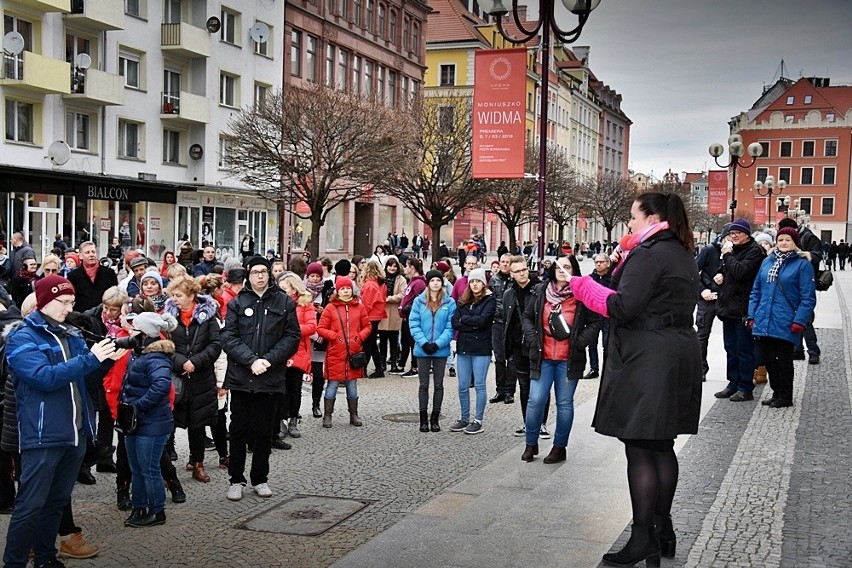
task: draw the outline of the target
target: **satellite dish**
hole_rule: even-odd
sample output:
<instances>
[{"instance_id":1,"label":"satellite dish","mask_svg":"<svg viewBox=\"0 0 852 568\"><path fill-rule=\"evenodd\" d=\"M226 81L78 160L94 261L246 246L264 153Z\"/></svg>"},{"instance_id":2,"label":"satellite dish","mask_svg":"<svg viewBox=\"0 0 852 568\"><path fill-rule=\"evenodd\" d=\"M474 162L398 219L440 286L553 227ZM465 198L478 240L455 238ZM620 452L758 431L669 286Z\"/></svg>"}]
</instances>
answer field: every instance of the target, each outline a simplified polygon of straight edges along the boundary
<instances>
[{"instance_id":1,"label":"satellite dish","mask_svg":"<svg viewBox=\"0 0 852 568\"><path fill-rule=\"evenodd\" d=\"M250 29L250 36L256 43L261 44L265 43L269 39L270 33L270 29L265 23L261 22L256 22Z\"/></svg>"},{"instance_id":2,"label":"satellite dish","mask_svg":"<svg viewBox=\"0 0 852 568\"><path fill-rule=\"evenodd\" d=\"M206 22L206 28L208 32L213 33L217 33L221 28L221 23L220 19L216 16L211 16Z\"/></svg>"},{"instance_id":3,"label":"satellite dish","mask_svg":"<svg viewBox=\"0 0 852 568\"><path fill-rule=\"evenodd\" d=\"M48 158L54 165L59 166L64 165L70 158L70 148L68 144L63 141L57 140L50 145L48 149Z\"/></svg>"},{"instance_id":4,"label":"satellite dish","mask_svg":"<svg viewBox=\"0 0 852 568\"><path fill-rule=\"evenodd\" d=\"M19 32L13 31L6 34L3 38L2 45L4 52L13 55L17 55L21 53L25 46L25 41L23 36Z\"/></svg>"},{"instance_id":5,"label":"satellite dish","mask_svg":"<svg viewBox=\"0 0 852 568\"><path fill-rule=\"evenodd\" d=\"M92 62L92 58L87 53L81 53L74 57L74 64L77 69L82 70L87 70L91 66Z\"/></svg>"}]
</instances>

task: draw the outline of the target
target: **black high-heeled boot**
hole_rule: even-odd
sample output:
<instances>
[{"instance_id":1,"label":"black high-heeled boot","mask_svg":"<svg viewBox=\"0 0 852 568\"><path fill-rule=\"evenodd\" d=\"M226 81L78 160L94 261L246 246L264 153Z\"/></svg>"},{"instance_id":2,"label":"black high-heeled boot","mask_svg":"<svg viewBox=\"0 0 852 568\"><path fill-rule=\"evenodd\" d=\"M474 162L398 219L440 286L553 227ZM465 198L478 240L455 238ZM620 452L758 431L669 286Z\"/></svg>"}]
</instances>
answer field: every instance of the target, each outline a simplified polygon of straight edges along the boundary
<instances>
[{"instance_id":1,"label":"black high-heeled boot","mask_svg":"<svg viewBox=\"0 0 852 568\"><path fill-rule=\"evenodd\" d=\"M631 537L623 549L616 553L608 553L603 556L603 564L610 566L632 566L644 560L647 566L660 567L660 546L655 533L654 526L632 524Z\"/></svg>"},{"instance_id":2,"label":"black high-heeled boot","mask_svg":"<svg viewBox=\"0 0 852 568\"><path fill-rule=\"evenodd\" d=\"M426 410L420 410L420 432L429 432L428 411Z\"/></svg>"},{"instance_id":3,"label":"black high-heeled boot","mask_svg":"<svg viewBox=\"0 0 852 568\"><path fill-rule=\"evenodd\" d=\"M659 541L660 545L661 556L667 558L673 558L676 553L676 536L673 527L672 520L670 515L655 515L655 532Z\"/></svg>"},{"instance_id":4,"label":"black high-heeled boot","mask_svg":"<svg viewBox=\"0 0 852 568\"><path fill-rule=\"evenodd\" d=\"M439 422L440 415L440 411L435 411L433 410L431 414L430 421L430 430L433 432L440 432L441 430Z\"/></svg>"}]
</instances>

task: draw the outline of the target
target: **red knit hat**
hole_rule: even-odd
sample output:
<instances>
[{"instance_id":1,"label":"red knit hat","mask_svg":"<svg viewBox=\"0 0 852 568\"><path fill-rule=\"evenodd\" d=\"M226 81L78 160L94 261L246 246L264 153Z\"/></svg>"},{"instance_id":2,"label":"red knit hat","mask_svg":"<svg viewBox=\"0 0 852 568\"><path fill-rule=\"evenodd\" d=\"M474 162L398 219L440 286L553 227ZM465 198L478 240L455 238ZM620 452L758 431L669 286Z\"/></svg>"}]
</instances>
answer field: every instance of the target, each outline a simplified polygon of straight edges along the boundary
<instances>
[{"instance_id":1,"label":"red knit hat","mask_svg":"<svg viewBox=\"0 0 852 568\"><path fill-rule=\"evenodd\" d=\"M65 278L54 274L51 274L35 282L36 306L39 311L50 302L58 297L65 295L75 296L76 294L73 284Z\"/></svg>"},{"instance_id":2,"label":"red knit hat","mask_svg":"<svg viewBox=\"0 0 852 568\"><path fill-rule=\"evenodd\" d=\"M342 288L347 287L354 290L353 284L351 279L347 276L337 276L335 280L335 287L338 291Z\"/></svg>"},{"instance_id":3,"label":"red knit hat","mask_svg":"<svg viewBox=\"0 0 852 568\"><path fill-rule=\"evenodd\" d=\"M65 259L73 259L75 263L75 267L79 267L80 265L80 259L78 254L76 253L70 252L66 252L65 255Z\"/></svg>"},{"instance_id":4,"label":"red knit hat","mask_svg":"<svg viewBox=\"0 0 852 568\"><path fill-rule=\"evenodd\" d=\"M776 237L776 241L778 236L786 235L790 237L793 241L796 248L800 248L800 237L797 229L789 227L785 227L778 230Z\"/></svg>"},{"instance_id":5,"label":"red knit hat","mask_svg":"<svg viewBox=\"0 0 852 568\"><path fill-rule=\"evenodd\" d=\"M451 267L449 263L445 261L441 260L436 263L435 268L441 272L443 274L444 274L450 271Z\"/></svg>"},{"instance_id":6,"label":"red knit hat","mask_svg":"<svg viewBox=\"0 0 852 568\"><path fill-rule=\"evenodd\" d=\"M306 272L306 276L310 276L312 274L316 274L322 277L323 275L323 268L321 263L317 262L313 262L308 265Z\"/></svg>"}]
</instances>

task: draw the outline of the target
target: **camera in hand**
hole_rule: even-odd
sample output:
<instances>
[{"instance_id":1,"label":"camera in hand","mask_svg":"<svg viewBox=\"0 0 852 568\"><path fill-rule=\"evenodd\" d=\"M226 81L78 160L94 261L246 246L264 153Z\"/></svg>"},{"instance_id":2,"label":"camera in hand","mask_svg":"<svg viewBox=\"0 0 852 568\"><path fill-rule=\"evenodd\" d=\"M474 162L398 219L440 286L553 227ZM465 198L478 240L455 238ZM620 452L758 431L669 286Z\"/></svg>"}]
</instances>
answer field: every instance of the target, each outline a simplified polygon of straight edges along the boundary
<instances>
[{"instance_id":1,"label":"camera in hand","mask_svg":"<svg viewBox=\"0 0 852 568\"><path fill-rule=\"evenodd\" d=\"M135 349L142 345L141 336L138 335L134 336L124 337L118 338L114 338L113 342L117 348L122 349Z\"/></svg>"}]
</instances>

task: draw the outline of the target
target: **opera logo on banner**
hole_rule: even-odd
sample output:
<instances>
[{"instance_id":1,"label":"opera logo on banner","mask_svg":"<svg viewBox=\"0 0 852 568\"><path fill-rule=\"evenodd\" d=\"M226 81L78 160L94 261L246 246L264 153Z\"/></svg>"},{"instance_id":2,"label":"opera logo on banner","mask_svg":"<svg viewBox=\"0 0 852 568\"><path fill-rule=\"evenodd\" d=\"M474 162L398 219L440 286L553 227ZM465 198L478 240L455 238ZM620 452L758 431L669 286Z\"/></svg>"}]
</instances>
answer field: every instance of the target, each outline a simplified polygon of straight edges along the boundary
<instances>
[{"instance_id":1,"label":"opera logo on banner","mask_svg":"<svg viewBox=\"0 0 852 568\"><path fill-rule=\"evenodd\" d=\"M723 214L727 212L727 202L728 174L726 170L711 170L708 174L708 206L707 210L709 214Z\"/></svg>"},{"instance_id":2,"label":"opera logo on banner","mask_svg":"<svg viewBox=\"0 0 852 568\"><path fill-rule=\"evenodd\" d=\"M767 213L768 199L767 197L754 197L754 221L756 225L763 225L767 223L768 217Z\"/></svg>"},{"instance_id":3,"label":"opera logo on banner","mask_svg":"<svg viewBox=\"0 0 852 568\"><path fill-rule=\"evenodd\" d=\"M525 168L526 48L479 51L475 52L475 73L472 140L472 174L474 178L523 178Z\"/></svg>"}]
</instances>

